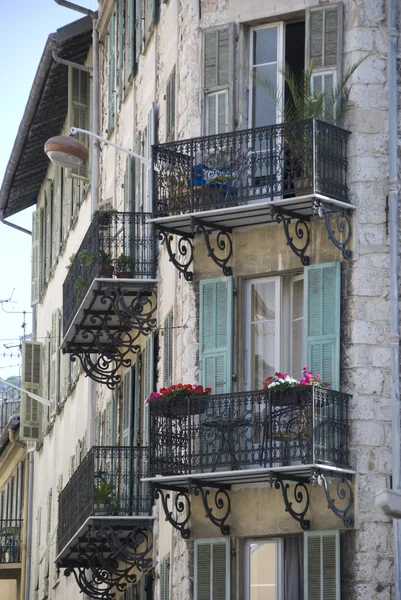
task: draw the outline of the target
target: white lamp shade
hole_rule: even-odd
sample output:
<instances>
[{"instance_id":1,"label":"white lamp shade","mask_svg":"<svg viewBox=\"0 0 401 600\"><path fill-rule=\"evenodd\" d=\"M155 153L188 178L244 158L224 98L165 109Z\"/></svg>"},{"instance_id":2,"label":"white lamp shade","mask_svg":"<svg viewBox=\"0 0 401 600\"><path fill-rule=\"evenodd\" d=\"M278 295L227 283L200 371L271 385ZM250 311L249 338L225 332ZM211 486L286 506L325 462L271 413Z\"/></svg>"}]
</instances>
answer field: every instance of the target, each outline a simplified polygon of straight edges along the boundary
<instances>
[{"instance_id":1,"label":"white lamp shade","mask_svg":"<svg viewBox=\"0 0 401 600\"><path fill-rule=\"evenodd\" d=\"M56 136L51 138L45 143L44 150L51 161L57 165L66 168L70 168L82 166L87 163L89 155L88 149L82 144L80 142L69 136Z\"/></svg>"}]
</instances>

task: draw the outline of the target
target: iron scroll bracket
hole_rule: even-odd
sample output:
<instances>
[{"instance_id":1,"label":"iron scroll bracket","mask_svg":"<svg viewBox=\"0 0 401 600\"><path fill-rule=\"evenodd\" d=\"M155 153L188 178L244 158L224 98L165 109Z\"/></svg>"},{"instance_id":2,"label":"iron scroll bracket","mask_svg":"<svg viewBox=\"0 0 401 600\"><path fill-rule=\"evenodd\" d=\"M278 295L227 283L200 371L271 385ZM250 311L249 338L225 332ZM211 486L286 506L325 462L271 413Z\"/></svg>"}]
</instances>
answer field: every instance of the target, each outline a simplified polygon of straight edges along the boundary
<instances>
[{"instance_id":1,"label":"iron scroll bracket","mask_svg":"<svg viewBox=\"0 0 401 600\"><path fill-rule=\"evenodd\" d=\"M340 250L345 260L346 259L352 259L352 252L348 247L351 239L352 233L350 210L345 208L341 208L331 205L326 205L325 203L321 203L314 207L314 210L320 215L324 216L328 237L334 245L336 247Z\"/></svg>"},{"instance_id":2,"label":"iron scroll bracket","mask_svg":"<svg viewBox=\"0 0 401 600\"><path fill-rule=\"evenodd\" d=\"M286 512L301 525L301 528L305 531L309 530L311 525L310 520L304 518L310 506L310 497L309 490L307 486L308 480L298 480L295 482L295 486L292 486L281 477L277 475L275 478L274 484L275 488L281 490ZM289 498L289 491L291 486L292 496L293 494L293 502Z\"/></svg>"},{"instance_id":3,"label":"iron scroll bracket","mask_svg":"<svg viewBox=\"0 0 401 600\"><path fill-rule=\"evenodd\" d=\"M287 243L295 255L299 257L303 266L308 266L310 263L310 257L306 253L310 243L310 235L308 223L309 221L309 217L300 215L283 210L276 207L271 207L272 220L275 220L278 224L282 223Z\"/></svg>"},{"instance_id":4,"label":"iron scroll bracket","mask_svg":"<svg viewBox=\"0 0 401 600\"><path fill-rule=\"evenodd\" d=\"M129 583L137 581L137 573L132 573L132 569L144 573L150 572L152 565L153 534L151 527L142 526L132 527L128 531L105 525L100 527L90 527L85 537L79 540L77 551L77 564L70 564L64 571L65 576L74 575L77 584L81 591L91 598L99 600L114 600L116 591L123 592ZM90 577L87 576L90 570Z\"/></svg>"},{"instance_id":5,"label":"iron scroll bracket","mask_svg":"<svg viewBox=\"0 0 401 600\"><path fill-rule=\"evenodd\" d=\"M182 232L157 225L159 240L165 243L169 257L169 261L172 262L175 267L184 278L187 281L193 281L193 272L189 270L194 258L193 234L185 234ZM179 257L173 250L172 245L174 239L173 234L178 237L177 249Z\"/></svg>"},{"instance_id":6,"label":"iron scroll bracket","mask_svg":"<svg viewBox=\"0 0 401 600\"><path fill-rule=\"evenodd\" d=\"M354 524L354 519L350 512L354 503L352 487L349 479L344 474L340 477L330 475L328 479L324 474L320 473L317 477L317 483L324 488L325 493L328 504L328 508L331 509L334 514L343 521L345 528L351 528ZM332 490L332 479L336 479L337 482L334 486L334 490ZM339 500L342 505L341 507L336 505L336 500ZM337 498L333 498L332 491L336 492Z\"/></svg>"},{"instance_id":7,"label":"iron scroll bracket","mask_svg":"<svg viewBox=\"0 0 401 600\"><path fill-rule=\"evenodd\" d=\"M208 254L208 255L217 266L222 269L224 276L232 276L232 267L228 266L227 265L231 258L233 253L233 246L231 234L233 229L202 221L202 220L191 216L192 227L197 234L203 234L204 239ZM217 231L216 244L216 248L213 247L211 243L211 234L215 231ZM227 256L219 256L220 253Z\"/></svg>"},{"instance_id":8,"label":"iron scroll bracket","mask_svg":"<svg viewBox=\"0 0 401 600\"><path fill-rule=\"evenodd\" d=\"M191 517L191 505L190 494L187 489L173 487L169 486L169 491L157 485L153 485L156 500L160 498L165 516L165 520L169 522L176 530L180 532L183 539L189 539L190 535L190 529L186 527ZM174 501L171 497L170 491L177 492ZM170 499L172 503L172 509L170 509ZM176 516L173 515L175 511Z\"/></svg>"}]
</instances>

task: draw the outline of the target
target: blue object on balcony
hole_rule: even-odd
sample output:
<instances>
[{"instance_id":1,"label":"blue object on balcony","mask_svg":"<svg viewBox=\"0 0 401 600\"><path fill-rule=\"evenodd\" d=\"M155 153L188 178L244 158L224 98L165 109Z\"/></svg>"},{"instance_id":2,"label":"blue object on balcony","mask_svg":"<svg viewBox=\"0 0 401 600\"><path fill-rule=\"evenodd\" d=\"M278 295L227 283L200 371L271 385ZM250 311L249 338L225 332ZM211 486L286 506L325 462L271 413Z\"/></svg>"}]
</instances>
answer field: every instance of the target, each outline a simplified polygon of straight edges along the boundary
<instances>
[{"instance_id":1,"label":"blue object on balcony","mask_svg":"<svg viewBox=\"0 0 401 600\"><path fill-rule=\"evenodd\" d=\"M231 170L226 168L218 169L213 169L201 163L199 163L193 167L193 174L192 179L188 179L188 186L199 187L208 187L217 189L227 191L231 194L235 194L235 187L229 184L235 182L235 175Z\"/></svg>"}]
</instances>

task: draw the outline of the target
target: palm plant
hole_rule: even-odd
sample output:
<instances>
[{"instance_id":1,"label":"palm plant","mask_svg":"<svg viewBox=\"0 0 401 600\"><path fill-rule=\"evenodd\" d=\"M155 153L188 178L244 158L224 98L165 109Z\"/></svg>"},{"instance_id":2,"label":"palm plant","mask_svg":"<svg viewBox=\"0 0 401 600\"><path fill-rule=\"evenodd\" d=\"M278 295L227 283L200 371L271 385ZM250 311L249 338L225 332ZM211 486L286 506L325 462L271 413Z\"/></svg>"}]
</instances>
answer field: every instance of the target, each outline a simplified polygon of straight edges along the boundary
<instances>
[{"instance_id":1,"label":"palm plant","mask_svg":"<svg viewBox=\"0 0 401 600\"><path fill-rule=\"evenodd\" d=\"M347 70L338 84L329 92L321 90L313 94L313 66L312 61L306 69L297 74L286 64L281 71L287 87L287 95L283 112L284 122L303 120L313 118L323 120L332 124L338 124L349 109L353 107L349 99L350 93L350 80L356 70L368 55L366 55L354 64ZM282 103L282 94L270 80L263 80L255 77L255 83L262 86L266 91L267 96L274 101L280 110Z\"/></svg>"}]
</instances>

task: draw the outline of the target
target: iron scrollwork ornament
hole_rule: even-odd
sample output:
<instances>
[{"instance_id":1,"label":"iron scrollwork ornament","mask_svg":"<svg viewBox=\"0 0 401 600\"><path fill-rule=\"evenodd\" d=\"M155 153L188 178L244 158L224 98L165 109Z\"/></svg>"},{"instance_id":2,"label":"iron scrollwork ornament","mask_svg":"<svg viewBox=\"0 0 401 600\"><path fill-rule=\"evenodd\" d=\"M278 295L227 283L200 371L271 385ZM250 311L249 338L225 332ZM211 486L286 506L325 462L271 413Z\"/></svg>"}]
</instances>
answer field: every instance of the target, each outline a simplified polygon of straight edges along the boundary
<instances>
[{"instance_id":1,"label":"iron scrollwork ornament","mask_svg":"<svg viewBox=\"0 0 401 600\"><path fill-rule=\"evenodd\" d=\"M193 261L193 241L191 235L180 235L178 239L177 247L179 258L175 252L173 252L172 245L174 237L170 231L159 228L158 236L160 241L165 241L166 247L170 260L179 272L179 273L183 275L186 281L193 281L193 272L188 270Z\"/></svg>"},{"instance_id":2,"label":"iron scrollwork ornament","mask_svg":"<svg viewBox=\"0 0 401 600\"><path fill-rule=\"evenodd\" d=\"M230 514L231 510L231 500L228 491L224 488L219 488L212 491L203 487L198 485L194 485L194 492L196 496L201 496L202 501L205 511L205 517L211 521L215 526L219 527L222 534L225 535L230 535L230 526L226 525L226 521ZM214 493L214 500L215 508L210 507L209 496Z\"/></svg>"},{"instance_id":3,"label":"iron scrollwork ornament","mask_svg":"<svg viewBox=\"0 0 401 600\"><path fill-rule=\"evenodd\" d=\"M303 481L298 481L293 488L290 484L284 482L281 478L277 478L274 483L275 489L281 489L282 494L285 506L285 511L289 513L294 519L300 523L302 529L306 531L310 529L310 520L304 518L310 506L310 498L309 491L305 482ZM289 500L288 492L290 487L292 487L293 495L295 502ZM296 505L300 506L298 510L296 510Z\"/></svg>"},{"instance_id":4,"label":"iron scrollwork ornament","mask_svg":"<svg viewBox=\"0 0 401 600\"><path fill-rule=\"evenodd\" d=\"M155 487L155 496L156 500L160 497L165 516L165 520L169 522L172 526L180 532L183 539L189 539L190 535L190 529L186 527L186 526L190 519L191 515L191 503L189 493L184 490L177 491L173 504L177 518L173 517L174 511L169 509L169 501L172 495L167 491L159 487Z\"/></svg>"},{"instance_id":5,"label":"iron scrollwork ornament","mask_svg":"<svg viewBox=\"0 0 401 600\"><path fill-rule=\"evenodd\" d=\"M121 376L118 371L122 368L128 368L131 363L130 359L126 357L127 351L123 353L117 350L106 354L96 354L84 353L78 349L76 352L72 352L70 356L72 362L75 362L78 358L86 375L98 383L105 384L108 388L112 390L121 383Z\"/></svg>"},{"instance_id":6,"label":"iron scrollwork ornament","mask_svg":"<svg viewBox=\"0 0 401 600\"><path fill-rule=\"evenodd\" d=\"M288 246L290 247L294 254L300 258L301 262L304 266L308 266L310 263L310 257L305 254L310 244L310 234L308 225L306 220L299 217L289 217L275 210L274 213L274 218L278 224L282 223Z\"/></svg>"},{"instance_id":7,"label":"iron scrollwork ornament","mask_svg":"<svg viewBox=\"0 0 401 600\"><path fill-rule=\"evenodd\" d=\"M224 229L219 229L216 238L216 248L212 247L210 239L213 229L208 229L207 225L195 219L196 231L198 234L202 233L204 237L205 242L209 256L217 266L221 268L225 276L232 276L232 268L227 265L232 256L233 248L232 240L230 235L231 231ZM227 255L224 257L219 257L217 251Z\"/></svg>"},{"instance_id":8,"label":"iron scrollwork ornament","mask_svg":"<svg viewBox=\"0 0 401 600\"><path fill-rule=\"evenodd\" d=\"M335 486L335 490L338 498L343 504L342 508L335 504L336 500L332 497L330 488L332 483L330 479L328 479L321 473L317 478L318 485L323 485L328 505L332 512L343 521L345 527L350 528L354 526L354 518L349 514L353 504L353 493L351 484L348 478L344 477L340 478L336 478L337 482Z\"/></svg>"},{"instance_id":9,"label":"iron scrollwork ornament","mask_svg":"<svg viewBox=\"0 0 401 600\"><path fill-rule=\"evenodd\" d=\"M326 226L329 238L332 242L342 253L344 259L352 259L352 252L348 247L352 235L351 220L348 209L339 209L329 208L323 205L322 209L325 219ZM338 237L342 237L342 241L339 240Z\"/></svg>"}]
</instances>

